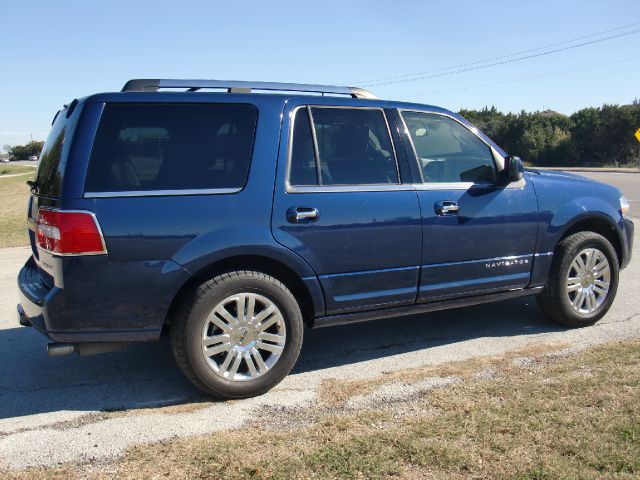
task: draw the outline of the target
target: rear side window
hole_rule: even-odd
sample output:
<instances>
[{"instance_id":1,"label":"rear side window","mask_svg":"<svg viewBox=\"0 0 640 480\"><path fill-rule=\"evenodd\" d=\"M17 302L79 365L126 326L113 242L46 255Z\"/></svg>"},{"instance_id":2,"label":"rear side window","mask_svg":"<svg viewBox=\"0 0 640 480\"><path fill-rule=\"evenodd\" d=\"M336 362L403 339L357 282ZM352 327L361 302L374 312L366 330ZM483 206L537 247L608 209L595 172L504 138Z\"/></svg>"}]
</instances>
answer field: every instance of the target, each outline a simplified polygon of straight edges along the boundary
<instances>
[{"instance_id":1,"label":"rear side window","mask_svg":"<svg viewBox=\"0 0 640 480\"><path fill-rule=\"evenodd\" d=\"M292 144L290 172L289 181L291 185L352 185L395 184L399 183L398 169L384 113L380 109L311 107L299 109L296 114ZM315 151L314 140L317 146Z\"/></svg>"},{"instance_id":2,"label":"rear side window","mask_svg":"<svg viewBox=\"0 0 640 480\"><path fill-rule=\"evenodd\" d=\"M315 157L311 127L310 121L307 108L299 109L295 118L293 129L293 137L291 149L291 154L292 160L290 174L290 184L301 186L309 186L318 185L318 171Z\"/></svg>"},{"instance_id":3,"label":"rear side window","mask_svg":"<svg viewBox=\"0 0 640 480\"><path fill-rule=\"evenodd\" d=\"M123 103L105 105L92 151L85 187L86 192L106 192L242 188L246 182L252 153L257 119L256 106L241 104L186 104Z\"/></svg>"},{"instance_id":4,"label":"rear side window","mask_svg":"<svg viewBox=\"0 0 640 480\"><path fill-rule=\"evenodd\" d=\"M68 106L57 113L50 131L40 156L40 160L36 177L38 186L38 194L43 196L58 197L61 192L61 186L71 142L69 141L72 137L82 108L76 99Z\"/></svg>"}]
</instances>

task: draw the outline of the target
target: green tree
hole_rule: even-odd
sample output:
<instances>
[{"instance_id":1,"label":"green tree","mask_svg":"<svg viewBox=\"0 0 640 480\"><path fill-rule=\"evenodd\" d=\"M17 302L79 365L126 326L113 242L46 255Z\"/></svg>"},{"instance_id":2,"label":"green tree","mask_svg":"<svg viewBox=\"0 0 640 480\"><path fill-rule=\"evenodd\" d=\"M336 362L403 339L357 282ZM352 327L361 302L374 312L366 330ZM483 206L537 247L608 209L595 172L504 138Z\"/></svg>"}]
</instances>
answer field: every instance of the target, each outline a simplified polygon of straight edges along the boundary
<instances>
[{"instance_id":1,"label":"green tree","mask_svg":"<svg viewBox=\"0 0 640 480\"><path fill-rule=\"evenodd\" d=\"M27 160L30 156L35 155L39 157L45 143L41 141L32 141L25 145L10 147L8 151L11 160Z\"/></svg>"},{"instance_id":2,"label":"green tree","mask_svg":"<svg viewBox=\"0 0 640 480\"><path fill-rule=\"evenodd\" d=\"M568 117L553 111L536 112L532 113L526 112L503 114L494 107L477 110L461 110L461 114L484 132L510 154L521 156L528 163L541 166L583 166L626 165L633 164L637 159L639 146L633 134L640 126L640 103L637 98L631 105L604 105L599 108L585 108Z\"/></svg>"}]
</instances>

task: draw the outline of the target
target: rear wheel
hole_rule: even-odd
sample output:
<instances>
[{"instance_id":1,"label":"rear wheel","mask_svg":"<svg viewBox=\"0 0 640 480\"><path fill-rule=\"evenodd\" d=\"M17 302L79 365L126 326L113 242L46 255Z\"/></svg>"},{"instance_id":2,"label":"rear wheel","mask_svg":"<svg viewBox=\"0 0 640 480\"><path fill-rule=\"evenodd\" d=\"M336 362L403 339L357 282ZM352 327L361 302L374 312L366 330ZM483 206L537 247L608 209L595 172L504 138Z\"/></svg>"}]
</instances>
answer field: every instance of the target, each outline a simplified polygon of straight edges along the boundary
<instances>
[{"instance_id":1,"label":"rear wheel","mask_svg":"<svg viewBox=\"0 0 640 480\"><path fill-rule=\"evenodd\" d=\"M290 371L298 357L303 338L303 324L300 309L295 299L286 286L273 277L258 272L238 271L220 275L202 284L190 300L184 302L174 319L171 332L171 343L174 356L180 368L193 383L208 394L225 398L242 398L262 394L280 382Z\"/></svg>"},{"instance_id":2,"label":"rear wheel","mask_svg":"<svg viewBox=\"0 0 640 480\"><path fill-rule=\"evenodd\" d=\"M568 237L560 243L555 253L549 280L544 290L537 297L538 305L547 316L560 323L573 327L581 327L594 324L604 316L611 306L617 292L619 268L616 252L608 240L599 234L592 232L579 232Z\"/></svg>"}]
</instances>

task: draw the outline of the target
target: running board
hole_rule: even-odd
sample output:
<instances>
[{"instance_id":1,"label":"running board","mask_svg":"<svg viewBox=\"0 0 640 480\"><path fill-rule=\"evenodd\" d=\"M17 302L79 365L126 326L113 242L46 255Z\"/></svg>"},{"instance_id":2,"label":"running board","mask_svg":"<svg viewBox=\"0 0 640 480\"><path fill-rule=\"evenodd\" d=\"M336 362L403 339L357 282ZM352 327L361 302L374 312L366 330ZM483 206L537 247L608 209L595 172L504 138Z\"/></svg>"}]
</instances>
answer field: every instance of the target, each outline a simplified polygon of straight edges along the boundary
<instances>
[{"instance_id":1,"label":"running board","mask_svg":"<svg viewBox=\"0 0 640 480\"><path fill-rule=\"evenodd\" d=\"M361 322L372 320L411 315L455 308L470 306L537 294L545 287L536 287L468 297L402 306L370 311L348 313L314 318L311 323L311 328L317 328Z\"/></svg>"}]
</instances>

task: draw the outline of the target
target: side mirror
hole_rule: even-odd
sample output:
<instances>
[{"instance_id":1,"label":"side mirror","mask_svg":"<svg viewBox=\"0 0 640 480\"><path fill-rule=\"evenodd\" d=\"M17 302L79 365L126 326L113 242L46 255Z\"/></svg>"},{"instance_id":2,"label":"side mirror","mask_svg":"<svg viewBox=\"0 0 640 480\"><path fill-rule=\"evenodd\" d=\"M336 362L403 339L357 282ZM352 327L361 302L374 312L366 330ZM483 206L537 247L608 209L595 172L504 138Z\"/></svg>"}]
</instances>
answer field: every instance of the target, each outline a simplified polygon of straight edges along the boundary
<instances>
[{"instance_id":1,"label":"side mirror","mask_svg":"<svg viewBox=\"0 0 640 480\"><path fill-rule=\"evenodd\" d=\"M524 175L524 166L522 161L519 157L515 156L509 156L505 158L505 167L504 171L506 183L516 182L522 179Z\"/></svg>"}]
</instances>

